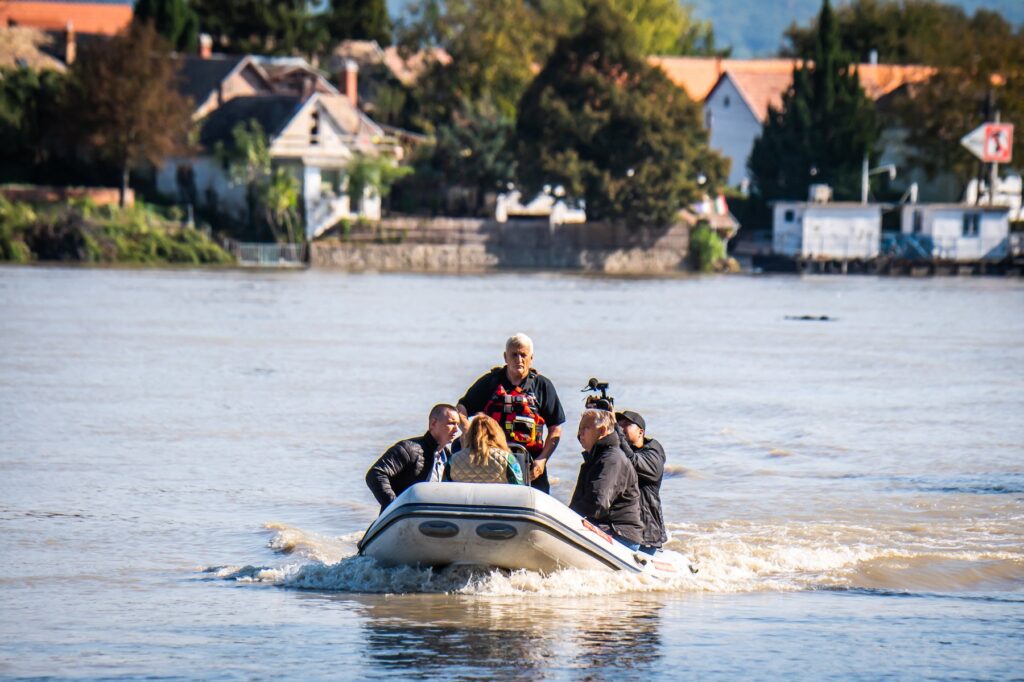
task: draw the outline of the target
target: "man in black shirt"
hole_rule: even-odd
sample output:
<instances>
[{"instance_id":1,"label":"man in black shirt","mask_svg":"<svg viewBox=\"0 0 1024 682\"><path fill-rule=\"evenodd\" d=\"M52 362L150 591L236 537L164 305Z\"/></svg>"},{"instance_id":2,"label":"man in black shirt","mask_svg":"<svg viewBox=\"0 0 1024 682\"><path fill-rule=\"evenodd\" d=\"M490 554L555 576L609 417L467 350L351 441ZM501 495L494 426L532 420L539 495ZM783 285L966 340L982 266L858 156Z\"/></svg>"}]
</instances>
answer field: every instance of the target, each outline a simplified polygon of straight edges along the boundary
<instances>
[{"instance_id":1,"label":"man in black shirt","mask_svg":"<svg viewBox=\"0 0 1024 682\"><path fill-rule=\"evenodd\" d=\"M510 446L518 443L528 452L532 461L529 476L532 486L546 493L551 492L547 472L547 461L557 446L560 439L565 416L553 384L533 368L533 341L524 334L516 334L507 340L504 354L505 366L492 369L474 382L459 401L457 408L462 415L469 416L482 412L494 418L503 428Z\"/></svg>"}]
</instances>

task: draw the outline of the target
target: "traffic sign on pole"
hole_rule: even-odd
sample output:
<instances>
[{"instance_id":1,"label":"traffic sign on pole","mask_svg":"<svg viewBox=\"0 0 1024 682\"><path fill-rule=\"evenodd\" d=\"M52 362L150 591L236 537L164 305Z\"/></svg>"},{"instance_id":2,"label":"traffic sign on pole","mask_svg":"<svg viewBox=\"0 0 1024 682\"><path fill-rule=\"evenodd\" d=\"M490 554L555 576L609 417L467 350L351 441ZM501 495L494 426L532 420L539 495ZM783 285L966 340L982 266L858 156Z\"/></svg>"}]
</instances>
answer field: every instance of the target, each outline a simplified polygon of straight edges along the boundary
<instances>
[{"instance_id":1,"label":"traffic sign on pole","mask_svg":"<svg viewBox=\"0 0 1024 682\"><path fill-rule=\"evenodd\" d=\"M1014 124L1002 123L987 123L980 126L963 137L960 141L962 145L983 162L1005 164L1012 160L1013 133Z\"/></svg>"}]
</instances>

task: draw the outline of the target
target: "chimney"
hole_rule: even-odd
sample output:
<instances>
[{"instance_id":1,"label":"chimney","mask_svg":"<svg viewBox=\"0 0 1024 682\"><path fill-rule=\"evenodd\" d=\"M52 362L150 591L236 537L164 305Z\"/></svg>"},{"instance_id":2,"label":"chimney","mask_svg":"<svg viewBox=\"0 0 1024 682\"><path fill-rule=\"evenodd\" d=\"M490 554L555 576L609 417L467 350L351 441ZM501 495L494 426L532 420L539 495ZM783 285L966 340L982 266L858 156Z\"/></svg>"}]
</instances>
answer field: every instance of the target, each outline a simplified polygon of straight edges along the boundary
<instances>
[{"instance_id":1,"label":"chimney","mask_svg":"<svg viewBox=\"0 0 1024 682\"><path fill-rule=\"evenodd\" d=\"M300 96L302 101L305 101L311 97L316 91L316 76L310 73L302 73L300 83Z\"/></svg>"},{"instance_id":2,"label":"chimney","mask_svg":"<svg viewBox=\"0 0 1024 682\"><path fill-rule=\"evenodd\" d=\"M212 50L213 44L212 37L206 33L202 33L199 37L199 57L203 59L209 59L212 55Z\"/></svg>"},{"instance_id":3,"label":"chimney","mask_svg":"<svg viewBox=\"0 0 1024 682\"><path fill-rule=\"evenodd\" d=\"M66 24L65 39L64 62L69 66L75 62L77 49L76 39L73 22L69 20Z\"/></svg>"},{"instance_id":4,"label":"chimney","mask_svg":"<svg viewBox=\"0 0 1024 682\"><path fill-rule=\"evenodd\" d=\"M358 108L358 95L357 90L359 65L352 59L346 58L344 62L344 74L339 80L343 94L347 95L354 108Z\"/></svg>"}]
</instances>

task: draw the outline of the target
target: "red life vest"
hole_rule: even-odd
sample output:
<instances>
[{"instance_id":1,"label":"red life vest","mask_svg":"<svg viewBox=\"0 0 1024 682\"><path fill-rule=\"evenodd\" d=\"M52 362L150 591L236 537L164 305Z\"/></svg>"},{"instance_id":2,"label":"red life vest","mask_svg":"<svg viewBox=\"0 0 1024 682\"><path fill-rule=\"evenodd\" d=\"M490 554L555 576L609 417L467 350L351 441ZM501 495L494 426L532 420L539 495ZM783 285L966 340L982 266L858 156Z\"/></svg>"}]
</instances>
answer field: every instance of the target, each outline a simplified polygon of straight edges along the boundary
<instances>
[{"instance_id":1,"label":"red life vest","mask_svg":"<svg viewBox=\"0 0 1024 682\"><path fill-rule=\"evenodd\" d=\"M532 455L537 455L544 449L543 428L545 421L537 411L538 399L533 389L533 380L536 376L536 371L531 369L524 383L508 392L499 379L496 389L485 406L484 413L496 420L503 429L509 444L520 444ZM495 371L505 372L505 368L496 368Z\"/></svg>"}]
</instances>

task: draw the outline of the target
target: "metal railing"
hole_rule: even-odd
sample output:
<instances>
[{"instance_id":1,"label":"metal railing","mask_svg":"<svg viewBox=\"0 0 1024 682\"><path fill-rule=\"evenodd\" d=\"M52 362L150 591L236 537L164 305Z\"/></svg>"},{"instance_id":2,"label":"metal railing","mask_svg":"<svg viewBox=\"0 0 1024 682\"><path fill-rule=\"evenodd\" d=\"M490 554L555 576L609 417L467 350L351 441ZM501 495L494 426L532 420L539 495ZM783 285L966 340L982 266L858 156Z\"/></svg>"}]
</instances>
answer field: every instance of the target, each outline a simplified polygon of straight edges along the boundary
<instances>
[{"instance_id":1,"label":"metal railing","mask_svg":"<svg viewBox=\"0 0 1024 682\"><path fill-rule=\"evenodd\" d=\"M304 267L306 263L306 244L253 243L231 241L228 245L229 250L234 254L239 265L251 267Z\"/></svg>"}]
</instances>

